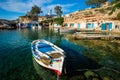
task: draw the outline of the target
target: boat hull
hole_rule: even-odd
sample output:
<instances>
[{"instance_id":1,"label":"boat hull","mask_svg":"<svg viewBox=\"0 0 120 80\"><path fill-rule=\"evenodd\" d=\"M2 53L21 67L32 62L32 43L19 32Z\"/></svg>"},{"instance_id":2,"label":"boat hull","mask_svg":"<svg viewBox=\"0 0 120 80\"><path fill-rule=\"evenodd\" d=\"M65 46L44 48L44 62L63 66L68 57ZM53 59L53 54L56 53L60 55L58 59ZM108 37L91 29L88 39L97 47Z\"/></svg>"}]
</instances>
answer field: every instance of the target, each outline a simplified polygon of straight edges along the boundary
<instances>
[{"instance_id":1,"label":"boat hull","mask_svg":"<svg viewBox=\"0 0 120 80\"><path fill-rule=\"evenodd\" d=\"M40 63L39 60L37 60L34 56L34 60L40 65L45 68L55 72L57 75L62 75L60 74L63 73L58 70L54 69L41 65L41 61Z\"/></svg>"},{"instance_id":2,"label":"boat hull","mask_svg":"<svg viewBox=\"0 0 120 80\"><path fill-rule=\"evenodd\" d=\"M33 56L33 64L34 68L36 71L36 72L42 80L56 80L56 73L55 73L51 70L42 66L39 64L37 62ZM51 77L48 77L49 76Z\"/></svg>"},{"instance_id":3,"label":"boat hull","mask_svg":"<svg viewBox=\"0 0 120 80\"><path fill-rule=\"evenodd\" d=\"M51 47L52 45L52 48L48 48L47 46L47 48L43 48L43 46L43 44L41 45L41 43L40 44L38 39L37 42L36 40L37 44L35 44L35 41L32 43L32 47L31 47L33 55L34 58L37 63L43 67L44 67L55 72L57 75L61 75L62 71L63 64L64 60L64 53L63 55L64 51L53 44L49 42L47 43L46 41L42 41L45 42L48 46L48 43ZM49 51L45 53L43 53L41 52L47 50L45 49L50 49L48 50L52 49L53 47L54 51ZM35 45L37 46L34 46L35 47L39 47L41 48L40 49L36 48L38 49L34 49L33 47L34 44ZM41 47L41 46L42 46L42 49ZM43 58L44 56L44 60Z\"/></svg>"}]
</instances>

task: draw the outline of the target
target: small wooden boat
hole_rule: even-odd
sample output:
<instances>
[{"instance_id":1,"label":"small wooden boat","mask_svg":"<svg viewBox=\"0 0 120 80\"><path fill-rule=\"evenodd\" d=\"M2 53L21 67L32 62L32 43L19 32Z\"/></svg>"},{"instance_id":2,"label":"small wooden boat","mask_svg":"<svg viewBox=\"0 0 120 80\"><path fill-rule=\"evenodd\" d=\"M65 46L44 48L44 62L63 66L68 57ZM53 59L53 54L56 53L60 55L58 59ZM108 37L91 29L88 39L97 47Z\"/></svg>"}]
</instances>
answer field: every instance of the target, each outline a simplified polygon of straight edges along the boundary
<instances>
[{"instance_id":1,"label":"small wooden boat","mask_svg":"<svg viewBox=\"0 0 120 80\"><path fill-rule=\"evenodd\" d=\"M37 63L44 67L53 71L59 76L61 75L62 71L63 64L64 60L64 51L55 45L45 40L36 40L32 42L31 47L33 55L34 58Z\"/></svg>"}]
</instances>

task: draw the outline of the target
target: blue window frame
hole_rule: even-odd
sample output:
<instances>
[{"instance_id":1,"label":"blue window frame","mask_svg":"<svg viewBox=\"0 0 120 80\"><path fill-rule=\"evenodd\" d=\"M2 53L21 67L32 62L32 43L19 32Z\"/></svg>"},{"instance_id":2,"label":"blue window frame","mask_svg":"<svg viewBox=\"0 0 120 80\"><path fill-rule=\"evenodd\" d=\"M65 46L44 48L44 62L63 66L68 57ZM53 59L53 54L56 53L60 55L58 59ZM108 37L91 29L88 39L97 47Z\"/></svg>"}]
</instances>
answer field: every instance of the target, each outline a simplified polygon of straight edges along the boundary
<instances>
[{"instance_id":1,"label":"blue window frame","mask_svg":"<svg viewBox=\"0 0 120 80\"><path fill-rule=\"evenodd\" d=\"M101 28L101 30L108 30L106 29L111 30L112 28L112 23L102 23Z\"/></svg>"},{"instance_id":2,"label":"blue window frame","mask_svg":"<svg viewBox=\"0 0 120 80\"><path fill-rule=\"evenodd\" d=\"M108 30L111 30L112 28L112 23L108 23Z\"/></svg>"},{"instance_id":3,"label":"blue window frame","mask_svg":"<svg viewBox=\"0 0 120 80\"><path fill-rule=\"evenodd\" d=\"M87 28L94 28L94 23L87 23Z\"/></svg>"},{"instance_id":4,"label":"blue window frame","mask_svg":"<svg viewBox=\"0 0 120 80\"><path fill-rule=\"evenodd\" d=\"M70 23L70 26L73 27L74 27L74 23Z\"/></svg>"},{"instance_id":5,"label":"blue window frame","mask_svg":"<svg viewBox=\"0 0 120 80\"><path fill-rule=\"evenodd\" d=\"M78 28L80 28L80 23L78 23Z\"/></svg>"}]
</instances>

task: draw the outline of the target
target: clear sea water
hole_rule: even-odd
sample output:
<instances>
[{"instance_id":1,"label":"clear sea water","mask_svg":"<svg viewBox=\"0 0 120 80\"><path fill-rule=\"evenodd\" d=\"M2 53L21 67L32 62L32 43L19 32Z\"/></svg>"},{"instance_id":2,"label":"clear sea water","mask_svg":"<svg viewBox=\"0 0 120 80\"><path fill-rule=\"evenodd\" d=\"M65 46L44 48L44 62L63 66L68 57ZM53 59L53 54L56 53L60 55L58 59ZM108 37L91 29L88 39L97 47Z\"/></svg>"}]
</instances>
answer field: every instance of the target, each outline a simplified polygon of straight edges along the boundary
<instances>
[{"instance_id":1,"label":"clear sea water","mask_svg":"<svg viewBox=\"0 0 120 80\"><path fill-rule=\"evenodd\" d=\"M16 30L0 30L0 80L56 80L56 74L53 72L43 68L35 62L35 61L32 56L31 47L31 43L33 40L40 39L44 39L51 42L55 44L61 48L66 52L65 54L66 56L63 69L63 74L60 78L60 80L84 80L86 79L84 75L83 74L84 71L87 70L99 69L101 66L94 61L86 57L82 52L86 50L84 47L80 46L77 45L69 41L64 35L68 35L67 34L63 34L55 33L52 31L48 29L38 30L24 29L20 30L18 29ZM67 74L64 73L68 72L67 73Z\"/></svg>"}]
</instances>

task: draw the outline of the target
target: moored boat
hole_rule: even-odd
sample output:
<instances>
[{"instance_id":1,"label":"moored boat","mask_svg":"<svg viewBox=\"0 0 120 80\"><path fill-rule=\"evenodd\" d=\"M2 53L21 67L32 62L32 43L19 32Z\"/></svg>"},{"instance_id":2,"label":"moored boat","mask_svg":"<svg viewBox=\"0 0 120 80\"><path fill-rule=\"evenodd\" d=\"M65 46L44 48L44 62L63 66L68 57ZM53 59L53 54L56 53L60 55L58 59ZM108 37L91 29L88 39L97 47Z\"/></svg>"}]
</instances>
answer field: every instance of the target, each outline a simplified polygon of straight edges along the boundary
<instances>
[{"instance_id":1,"label":"moored boat","mask_svg":"<svg viewBox=\"0 0 120 80\"><path fill-rule=\"evenodd\" d=\"M37 63L42 66L53 71L59 76L61 75L63 66L64 58L64 51L55 45L45 40L36 40L32 42L31 47L33 55L34 58Z\"/></svg>"}]
</instances>

